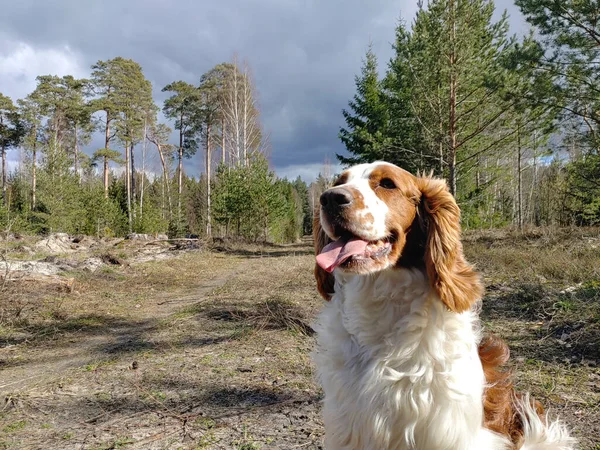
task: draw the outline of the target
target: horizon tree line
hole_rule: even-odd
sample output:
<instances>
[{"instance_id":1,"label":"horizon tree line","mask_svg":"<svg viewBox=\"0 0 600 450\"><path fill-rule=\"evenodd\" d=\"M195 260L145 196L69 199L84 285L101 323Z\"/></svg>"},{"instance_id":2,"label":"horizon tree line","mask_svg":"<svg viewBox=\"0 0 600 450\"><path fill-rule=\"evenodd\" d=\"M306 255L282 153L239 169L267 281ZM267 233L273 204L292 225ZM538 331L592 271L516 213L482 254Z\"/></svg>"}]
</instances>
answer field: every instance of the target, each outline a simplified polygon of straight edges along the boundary
<instances>
[{"instance_id":1,"label":"horizon tree line","mask_svg":"<svg viewBox=\"0 0 600 450\"><path fill-rule=\"evenodd\" d=\"M304 201L297 192L308 190L304 182L277 180L268 166L269 136L262 130L256 92L249 65L236 60L219 64L200 76L197 85L179 80L168 84L161 91L171 94L160 108L153 100L152 84L144 76L141 66L133 60L118 57L93 64L89 79L76 79L69 75L61 77L49 75L38 76L35 90L15 103L0 93L0 147L2 158L2 204L0 208L0 225L37 232L93 230L98 234L121 234L145 230L166 231L177 237L192 232L211 237L215 224L222 233L234 230L256 237L296 240L303 232L303 217L298 217ZM232 219L240 224L256 215L241 189L232 189L228 184L250 180L261 185L255 201L272 212L249 227L231 227ZM199 151L204 153L204 173L197 179L186 177L184 163ZM25 151L24 164L12 174L7 173L6 153L10 148ZM151 178L147 170L148 146L154 147L160 161L160 171ZM90 156L81 149L90 143L94 131L103 134L104 145ZM174 126L157 121L159 109ZM177 136L177 144L169 143L174 129Z\"/></svg>"}]
</instances>

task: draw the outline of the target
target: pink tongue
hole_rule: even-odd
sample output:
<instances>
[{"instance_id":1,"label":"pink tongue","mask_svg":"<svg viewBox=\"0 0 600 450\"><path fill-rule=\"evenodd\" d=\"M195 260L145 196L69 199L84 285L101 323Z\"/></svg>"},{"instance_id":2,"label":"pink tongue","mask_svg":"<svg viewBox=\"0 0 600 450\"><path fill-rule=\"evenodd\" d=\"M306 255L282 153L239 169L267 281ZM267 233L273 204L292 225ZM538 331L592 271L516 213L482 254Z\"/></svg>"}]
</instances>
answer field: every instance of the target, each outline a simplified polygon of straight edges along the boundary
<instances>
[{"instance_id":1,"label":"pink tongue","mask_svg":"<svg viewBox=\"0 0 600 450\"><path fill-rule=\"evenodd\" d=\"M328 272L332 272L335 268L352 256L362 254L365 252L368 242L356 238L346 241L343 239L339 239L325 246L321 252L316 258L317 264L322 268Z\"/></svg>"}]
</instances>

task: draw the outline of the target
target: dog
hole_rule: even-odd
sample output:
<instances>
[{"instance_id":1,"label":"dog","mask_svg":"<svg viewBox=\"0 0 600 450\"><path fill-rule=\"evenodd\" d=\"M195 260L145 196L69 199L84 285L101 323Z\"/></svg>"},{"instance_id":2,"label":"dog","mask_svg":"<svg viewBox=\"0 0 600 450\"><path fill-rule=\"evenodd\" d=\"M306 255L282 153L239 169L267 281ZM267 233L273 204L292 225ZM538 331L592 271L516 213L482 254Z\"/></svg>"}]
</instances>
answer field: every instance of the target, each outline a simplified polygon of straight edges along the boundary
<instances>
[{"instance_id":1,"label":"dog","mask_svg":"<svg viewBox=\"0 0 600 450\"><path fill-rule=\"evenodd\" d=\"M538 403L513 391L510 374L500 367L508 360L508 348L501 339L483 336L477 310L484 290L480 277L465 259L460 238L460 211L444 180L415 176L391 163L377 162L355 166L343 172L331 188L321 194L319 211L315 214L314 233L317 264L315 270L318 291L327 300L316 322L317 344L312 356L317 368L317 377L324 391L323 412L325 432L324 442L326 450L513 450L570 450L576 448L576 441L560 421L549 421Z\"/></svg>"}]
</instances>

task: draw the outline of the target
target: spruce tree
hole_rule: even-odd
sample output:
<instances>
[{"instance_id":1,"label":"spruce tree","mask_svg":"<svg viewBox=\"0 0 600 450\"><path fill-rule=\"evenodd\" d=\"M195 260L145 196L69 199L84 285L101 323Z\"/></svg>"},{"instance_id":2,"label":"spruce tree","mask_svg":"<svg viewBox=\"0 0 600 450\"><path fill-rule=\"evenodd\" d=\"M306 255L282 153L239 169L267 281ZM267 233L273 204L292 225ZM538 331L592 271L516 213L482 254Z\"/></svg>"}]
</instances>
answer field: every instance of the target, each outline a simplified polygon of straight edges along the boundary
<instances>
[{"instance_id":1,"label":"spruce tree","mask_svg":"<svg viewBox=\"0 0 600 450\"><path fill-rule=\"evenodd\" d=\"M357 91L353 98L349 103L349 110L342 111L347 126L340 129L339 137L351 156L336 155L339 161L347 165L384 159L392 146L392 142L389 133L390 117L378 73L377 58L373 50L372 44L369 44L361 70L361 74L355 77L355 83Z\"/></svg>"},{"instance_id":2,"label":"spruce tree","mask_svg":"<svg viewBox=\"0 0 600 450\"><path fill-rule=\"evenodd\" d=\"M568 167L570 191L569 196L574 199L573 212L579 224L600 223L600 205L597 200L600 195L600 186L597 181L600 177L600 97L597 92L600 79L598 68L600 60L600 26L598 22L598 3L593 1L559 0L517 0L516 2L527 21L535 27L543 44L544 58L540 59L538 67L556 77L553 91L547 91L543 98L548 107L559 107L576 126L575 133L577 144L585 150Z\"/></svg>"},{"instance_id":3,"label":"spruce tree","mask_svg":"<svg viewBox=\"0 0 600 450\"><path fill-rule=\"evenodd\" d=\"M424 171L430 164L417 119L415 115L413 86L414 80L411 75L410 62L411 55L410 40L410 34L402 21L396 26L396 37L393 45L394 55L388 63L388 68L383 82L384 94L384 100L387 105L389 117L389 125L390 147L384 150L383 159L412 172L419 170Z\"/></svg>"}]
</instances>

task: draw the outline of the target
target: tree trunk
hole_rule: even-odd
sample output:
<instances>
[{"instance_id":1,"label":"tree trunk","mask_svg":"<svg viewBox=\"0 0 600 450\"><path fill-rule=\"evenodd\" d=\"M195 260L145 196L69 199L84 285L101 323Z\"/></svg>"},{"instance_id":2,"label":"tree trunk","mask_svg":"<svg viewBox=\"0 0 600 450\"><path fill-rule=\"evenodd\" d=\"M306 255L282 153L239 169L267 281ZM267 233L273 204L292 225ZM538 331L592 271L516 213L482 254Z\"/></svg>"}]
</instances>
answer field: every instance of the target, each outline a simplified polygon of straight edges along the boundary
<instances>
[{"instance_id":1,"label":"tree trunk","mask_svg":"<svg viewBox=\"0 0 600 450\"><path fill-rule=\"evenodd\" d=\"M169 221L172 217L172 205L170 191L170 185L166 163L162 149L161 145L157 143L157 147L161 161L163 172L163 191L166 185L166 192L169 211Z\"/></svg>"},{"instance_id":2,"label":"tree trunk","mask_svg":"<svg viewBox=\"0 0 600 450\"><path fill-rule=\"evenodd\" d=\"M236 157L236 164L239 165L240 163L240 123L238 101L238 81L237 77L238 71L237 64L234 63L234 78L233 91L233 102L235 135Z\"/></svg>"},{"instance_id":3,"label":"tree trunk","mask_svg":"<svg viewBox=\"0 0 600 450\"><path fill-rule=\"evenodd\" d=\"M209 238L212 236L211 215L211 150L211 131L210 126L207 127L206 144L206 158L207 192L207 214L206 233Z\"/></svg>"},{"instance_id":4,"label":"tree trunk","mask_svg":"<svg viewBox=\"0 0 600 450\"><path fill-rule=\"evenodd\" d=\"M449 158L449 176L450 192L456 197L456 163L457 129L456 119L457 97L457 84L455 71L456 57L454 45L456 37L454 10L454 0L449 0L450 20L450 41L451 49L449 58L450 72L450 76L449 115L449 143L450 147Z\"/></svg>"},{"instance_id":5,"label":"tree trunk","mask_svg":"<svg viewBox=\"0 0 600 450\"><path fill-rule=\"evenodd\" d=\"M183 157L183 140L184 132L182 124L183 124L183 112L180 119L180 134L178 154L178 200L177 221L177 225L179 229L181 217L181 208L182 186L182 175L183 167L182 163Z\"/></svg>"},{"instance_id":6,"label":"tree trunk","mask_svg":"<svg viewBox=\"0 0 600 450\"><path fill-rule=\"evenodd\" d=\"M522 231L523 225L523 216L522 193L522 153L521 142L520 123L517 127L517 221L518 229Z\"/></svg>"},{"instance_id":7,"label":"tree trunk","mask_svg":"<svg viewBox=\"0 0 600 450\"><path fill-rule=\"evenodd\" d=\"M127 142L125 145L125 158L126 166L125 175L127 200L127 204L128 224L129 233L132 233L132 225L131 202L131 187L130 168L131 170L130 162L129 145Z\"/></svg>"},{"instance_id":8,"label":"tree trunk","mask_svg":"<svg viewBox=\"0 0 600 450\"><path fill-rule=\"evenodd\" d=\"M35 210L36 206L36 190L37 180L36 176L37 154L37 139L34 139L33 145L32 156L32 210ZM34 136L37 136L37 132L34 128Z\"/></svg>"},{"instance_id":9,"label":"tree trunk","mask_svg":"<svg viewBox=\"0 0 600 450\"><path fill-rule=\"evenodd\" d=\"M108 196L108 172L109 174L108 168L109 164L109 160L107 156L104 156L103 161L103 173L104 183L105 197L107 200Z\"/></svg>"},{"instance_id":10,"label":"tree trunk","mask_svg":"<svg viewBox=\"0 0 600 450\"><path fill-rule=\"evenodd\" d=\"M7 196L7 181L6 170L7 166L6 157L6 149L4 145L3 145L1 149L2 169L2 195L3 205L6 206L7 204L7 200L6 202Z\"/></svg>"},{"instance_id":11,"label":"tree trunk","mask_svg":"<svg viewBox=\"0 0 600 450\"><path fill-rule=\"evenodd\" d=\"M248 85L248 79L245 73L243 80L244 85L243 86L244 97L243 100L243 125L242 130L243 136L242 140L243 148L243 163L244 167L248 167L248 141L247 137L248 129L248 91L247 93Z\"/></svg>"},{"instance_id":12,"label":"tree trunk","mask_svg":"<svg viewBox=\"0 0 600 450\"><path fill-rule=\"evenodd\" d=\"M104 168L103 166L104 171L103 175L104 181L104 186L105 198L108 198L108 158L106 155L104 158ZM109 113L110 112L106 111L106 116L105 139L105 151L108 151L109 147L110 135L110 124Z\"/></svg>"},{"instance_id":13,"label":"tree trunk","mask_svg":"<svg viewBox=\"0 0 600 450\"><path fill-rule=\"evenodd\" d=\"M140 219L144 218L143 217L143 203L145 175L145 164L146 160L147 142L147 124L145 119L144 128L144 133L142 151L142 174L140 184L140 196L139 211Z\"/></svg>"},{"instance_id":14,"label":"tree trunk","mask_svg":"<svg viewBox=\"0 0 600 450\"><path fill-rule=\"evenodd\" d=\"M74 170L75 174L77 177L80 184L81 184L81 179L79 175L79 171L78 156L79 158L78 149L78 125L76 121L75 125L74 136L75 140L74 145Z\"/></svg>"},{"instance_id":15,"label":"tree trunk","mask_svg":"<svg viewBox=\"0 0 600 450\"><path fill-rule=\"evenodd\" d=\"M154 139L150 139L156 146L160 157L163 175L162 188L162 205L163 217L164 219L165 190L168 202L169 222L172 218L172 206L170 190L170 184L166 162L162 149L162 146L158 137Z\"/></svg>"},{"instance_id":16,"label":"tree trunk","mask_svg":"<svg viewBox=\"0 0 600 450\"><path fill-rule=\"evenodd\" d=\"M222 140L221 145L222 149L221 154L221 162L224 166L225 165L226 159L225 155L226 149L225 128L225 122L224 113L221 117L221 124Z\"/></svg>"},{"instance_id":17,"label":"tree trunk","mask_svg":"<svg viewBox=\"0 0 600 450\"><path fill-rule=\"evenodd\" d=\"M535 190L537 187L538 168L537 167L537 132L534 132L533 160L533 172L531 189L530 196L530 200L532 216L531 219L532 223L536 226L540 226L539 213L539 206L537 203L537 199L539 199L539 196L535 196Z\"/></svg>"},{"instance_id":18,"label":"tree trunk","mask_svg":"<svg viewBox=\"0 0 600 450\"><path fill-rule=\"evenodd\" d=\"M131 176L131 181L130 185L131 187L132 209L132 213L135 219L135 207L137 198L136 181L135 176L136 170L135 172L134 149L133 137L130 146L131 169L130 178Z\"/></svg>"}]
</instances>

